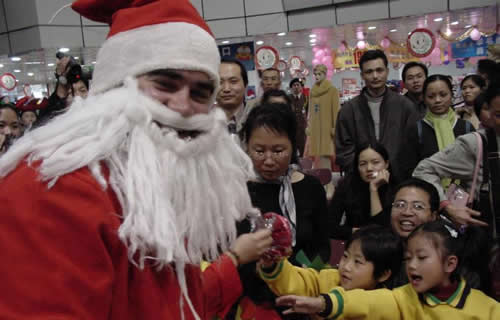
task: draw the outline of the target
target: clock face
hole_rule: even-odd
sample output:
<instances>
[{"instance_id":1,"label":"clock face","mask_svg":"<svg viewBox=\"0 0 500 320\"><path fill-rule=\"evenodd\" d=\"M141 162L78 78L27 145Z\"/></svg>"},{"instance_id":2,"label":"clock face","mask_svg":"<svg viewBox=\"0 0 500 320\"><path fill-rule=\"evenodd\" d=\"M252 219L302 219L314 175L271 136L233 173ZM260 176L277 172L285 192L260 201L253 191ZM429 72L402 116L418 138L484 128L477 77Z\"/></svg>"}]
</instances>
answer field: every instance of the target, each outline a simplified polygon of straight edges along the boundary
<instances>
[{"instance_id":1,"label":"clock face","mask_svg":"<svg viewBox=\"0 0 500 320\"><path fill-rule=\"evenodd\" d=\"M407 46L411 54L417 57L425 57L429 55L435 47L435 41L434 36L430 30L421 28L422 29L417 29L412 32L408 37Z\"/></svg>"},{"instance_id":2,"label":"clock face","mask_svg":"<svg viewBox=\"0 0 500 320\"><path fill-rule=\"evenodd\" d=\"M0 77L0 86L4 88L9 91L13 90L16 86L16 79L14 75L10 73L5 73L1 76Z\"/></svg>"},{"instance_id":3,"label":"clock face","mask_svg":"<svg viewBox=\"0 0 500 320\"><path fill-rule=\"evenodd\" d=\"M265 46L260 48L259 48L256 53L256 59L257 65L259 69L265 69L273 67L275 67L279 61L279 57L277 51L273 47Z\"/></svg>"}]
</instances>

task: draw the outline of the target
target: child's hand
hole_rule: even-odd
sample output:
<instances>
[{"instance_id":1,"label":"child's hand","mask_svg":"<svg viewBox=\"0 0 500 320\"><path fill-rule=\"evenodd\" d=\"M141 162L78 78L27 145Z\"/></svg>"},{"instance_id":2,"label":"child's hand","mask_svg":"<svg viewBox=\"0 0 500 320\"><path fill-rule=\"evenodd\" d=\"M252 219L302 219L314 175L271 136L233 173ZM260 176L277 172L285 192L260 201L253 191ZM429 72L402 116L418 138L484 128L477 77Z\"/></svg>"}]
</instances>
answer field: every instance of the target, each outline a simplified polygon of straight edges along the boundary
<instances>
[{"instance_id":1,"label":"child's hand","mask_svg":"<svg viewBox=\"0 0 500 320\"><path fill-rule=\"evenodd\" d=\"M276 303L279 306L285 306L290 308L284 311L283 314L300 313L307 314L315 314L321 312L325 309L325 300L321 297L311 297L291 295L283 296L277 298Z\"/></svg>"}]
</instances>

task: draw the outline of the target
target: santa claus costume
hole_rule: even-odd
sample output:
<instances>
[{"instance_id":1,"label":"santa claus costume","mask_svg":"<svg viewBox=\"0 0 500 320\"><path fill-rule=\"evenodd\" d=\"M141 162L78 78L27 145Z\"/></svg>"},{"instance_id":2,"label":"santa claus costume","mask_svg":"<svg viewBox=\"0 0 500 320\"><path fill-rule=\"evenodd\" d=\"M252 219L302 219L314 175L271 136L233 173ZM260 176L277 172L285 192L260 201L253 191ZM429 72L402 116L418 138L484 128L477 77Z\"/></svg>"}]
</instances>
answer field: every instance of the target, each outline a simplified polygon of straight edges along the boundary
<instances>
[{"instance_id":1,"label":"santa claus costume","mask_svg":"<svg viewBox=\"0 0 500 320\"><path fill-rule=\"evenodd\" d=\"M206 319L230 306L241 292L237 270L228 257L221 257L202 275L198 266L202 258L216 260L221 249L225 250L236 237L235 222L253 210L245 183L253 173L251 161L227 134L225 115L216 108L205 114L184 117L140 91L136 77L158 69L200 71L209 76L215 87L218 83L219 56L217 47L208 27L187 0L77 0L72 7L84 17L111 24L110 35L99 51L90 93L86 101L76 98L69 110L45 125L26 134L0 160L0 201L1 205L0 244L2 259L0 266L0 319Z\"/></svg>"}]
</instances>

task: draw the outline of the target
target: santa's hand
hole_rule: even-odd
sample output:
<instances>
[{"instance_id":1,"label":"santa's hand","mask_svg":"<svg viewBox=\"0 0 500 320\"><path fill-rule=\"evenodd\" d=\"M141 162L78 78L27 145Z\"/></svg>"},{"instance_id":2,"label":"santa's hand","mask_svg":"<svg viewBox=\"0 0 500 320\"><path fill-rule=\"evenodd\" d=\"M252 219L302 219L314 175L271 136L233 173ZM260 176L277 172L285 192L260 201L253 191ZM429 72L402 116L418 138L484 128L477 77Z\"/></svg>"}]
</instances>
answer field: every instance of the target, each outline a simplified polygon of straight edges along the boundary
<instances>
[{"instance_id":1,"label":"santa's hand","mask_svg":"<svg viewBox=\"0 0 500 320\"><path fill-rule=\"evenodd\" d=\"M310 297L291 295L279 297L276 300L276 305L281 306L290 307L284 311L283 314L299 313L308 314L316 314L322 312L325 308L325 300L321 297Z\"/></svg>"},{"instance_id":2,"label":"santa's hand","mask_svg":"<svg viewBox=\"0 0 500 320\"><path fill-rule=\"evenodd\" d=\"M261 229L254 233L250 233L244 234L238 237L232 245L231 249L237 256L239 265L242 265L259 259L261 255L265 253L269 249L271 245L273 240L271 236L271 231L267 229Z\"/></svg>"}]
</instances>

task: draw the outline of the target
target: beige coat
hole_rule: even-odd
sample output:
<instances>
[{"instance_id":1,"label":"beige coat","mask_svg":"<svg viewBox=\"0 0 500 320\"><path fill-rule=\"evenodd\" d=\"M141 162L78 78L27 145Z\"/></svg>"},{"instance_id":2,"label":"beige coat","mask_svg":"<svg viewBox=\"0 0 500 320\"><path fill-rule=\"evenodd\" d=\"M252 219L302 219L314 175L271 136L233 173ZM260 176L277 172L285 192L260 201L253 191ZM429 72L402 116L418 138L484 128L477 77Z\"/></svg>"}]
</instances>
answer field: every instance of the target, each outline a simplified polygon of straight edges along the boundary
<instances>
[{"instance_id":1,"label":"beige coat","mask_svg":"<svg viewBox=\"0 0 500 320\"><path fill-rule=\"evenodd\" d=\"M309 103L308 126L307 132L309 137L309 145L308 156L330 156L334 154L334 138L336 121L339 110L339 94L337 89L327 80L323 80L320 85L316 84L312 87Z\"/></svg>"}]
</instances>

